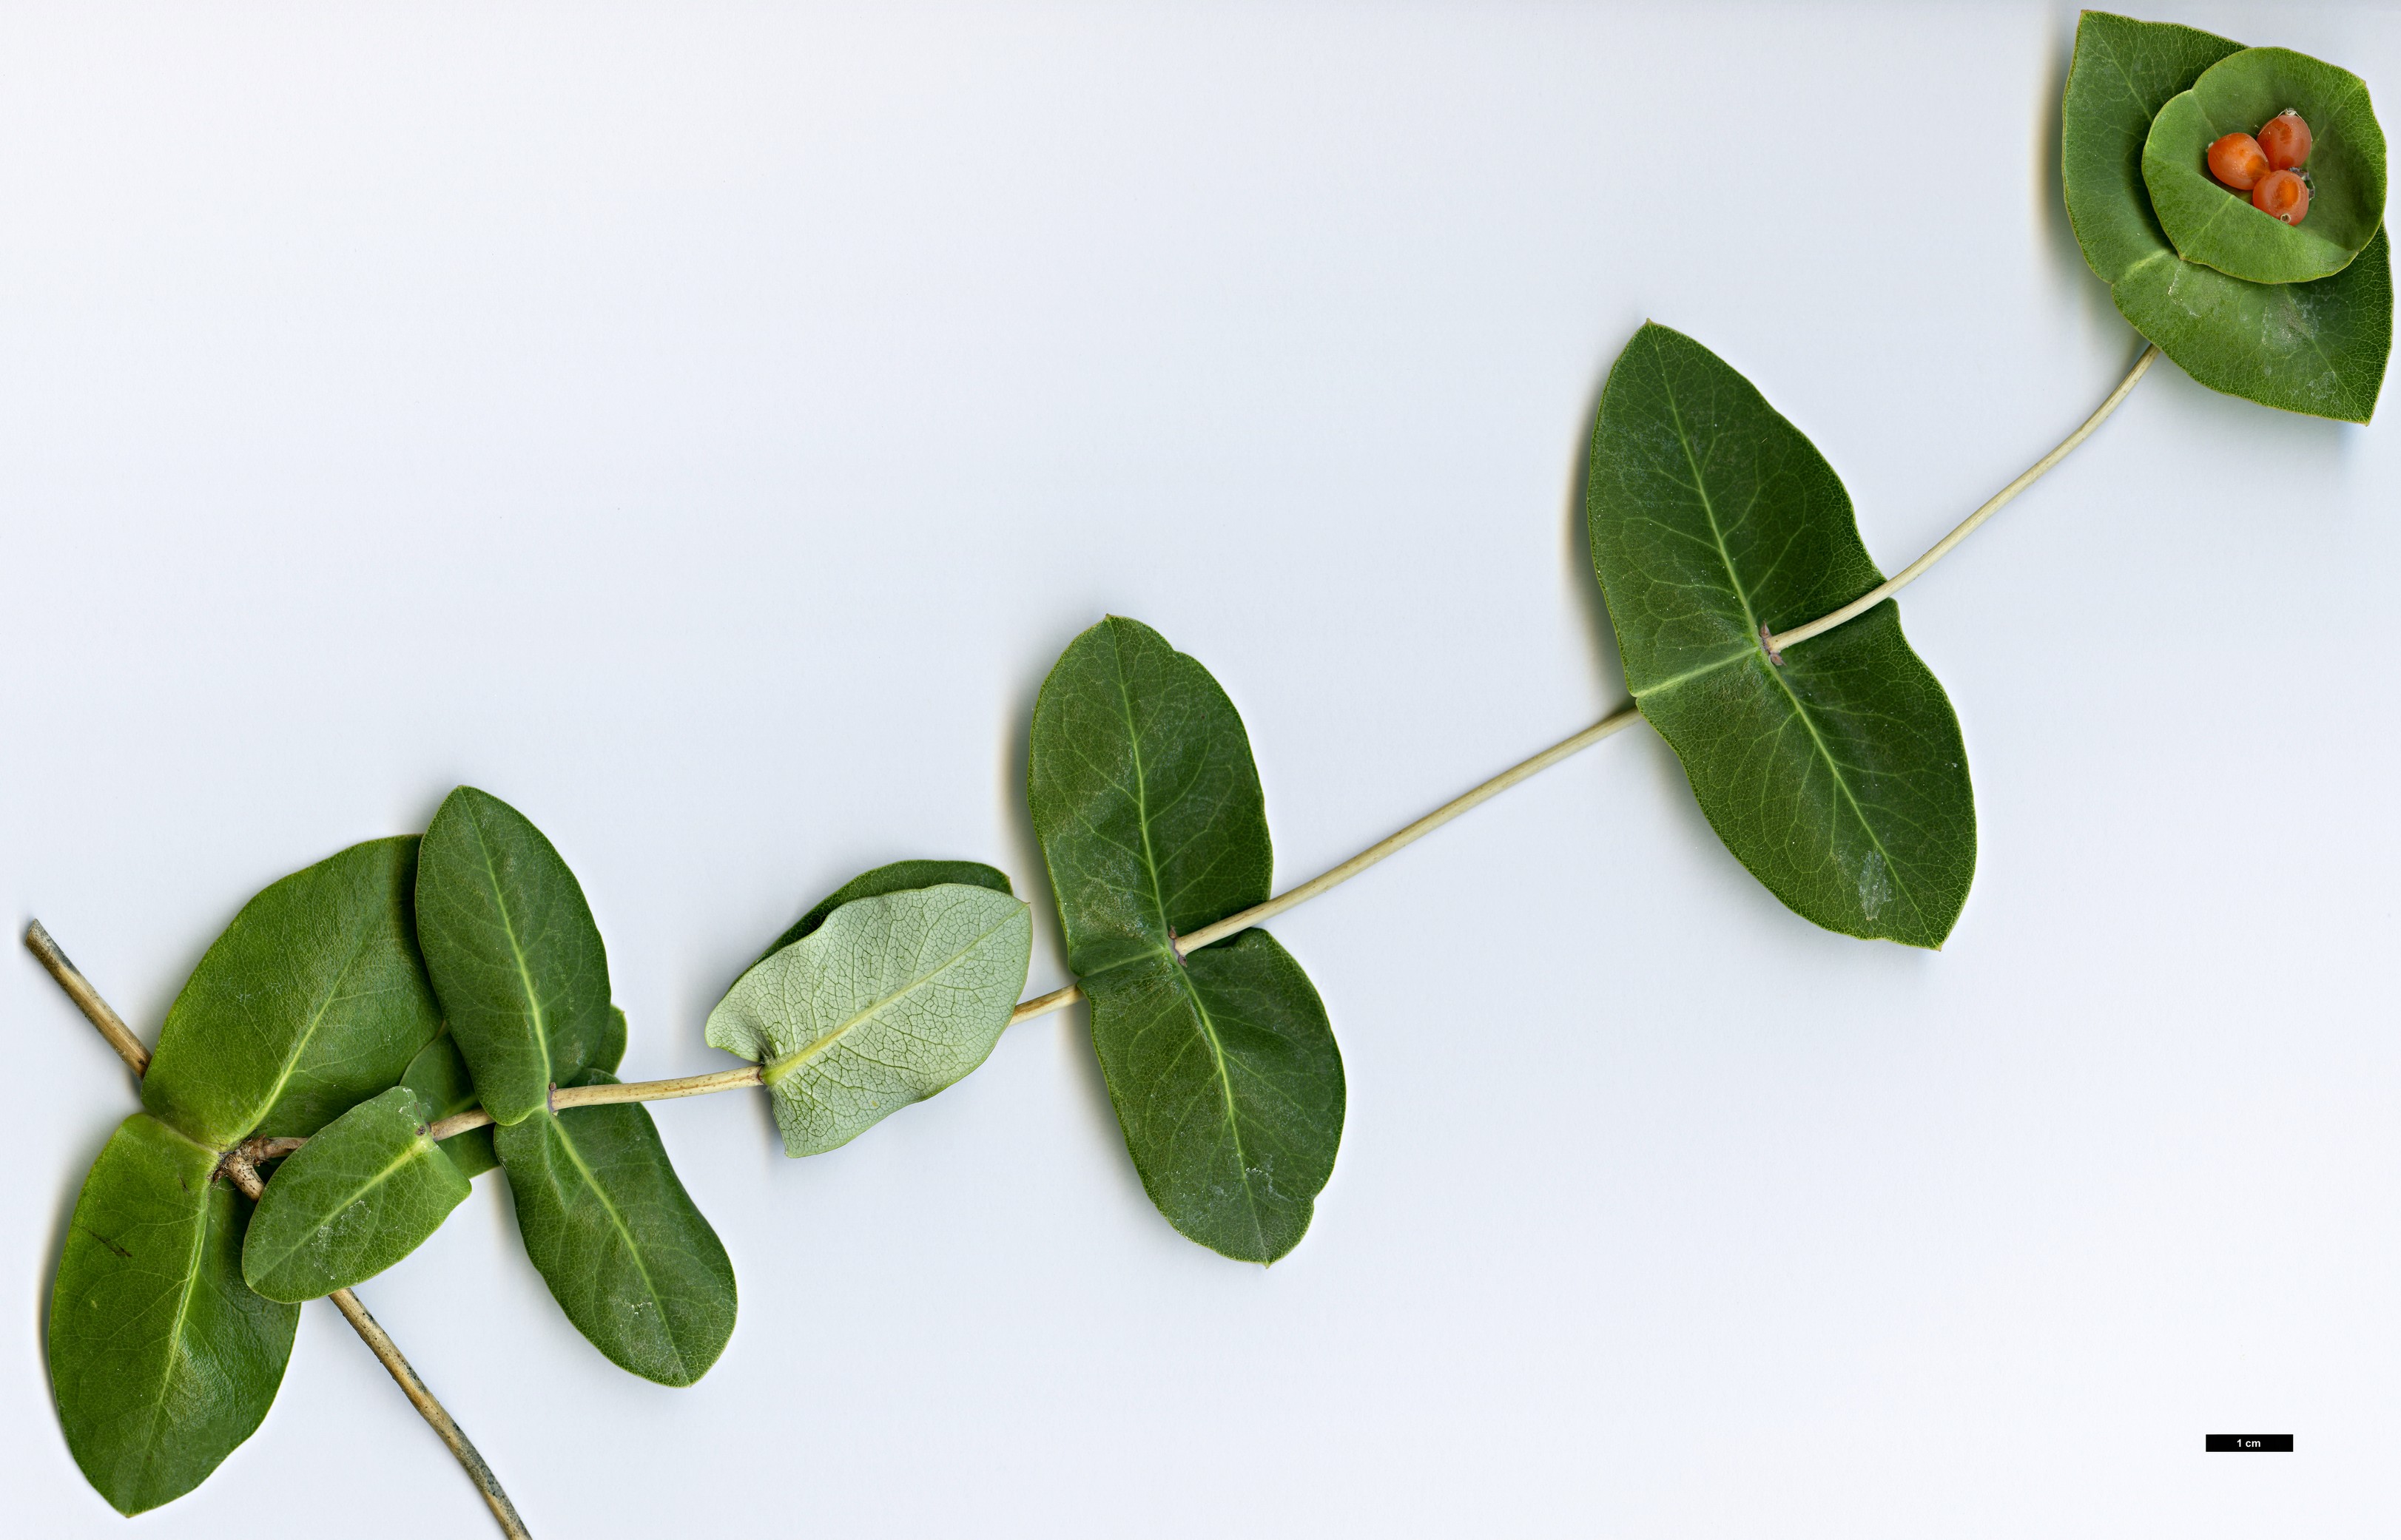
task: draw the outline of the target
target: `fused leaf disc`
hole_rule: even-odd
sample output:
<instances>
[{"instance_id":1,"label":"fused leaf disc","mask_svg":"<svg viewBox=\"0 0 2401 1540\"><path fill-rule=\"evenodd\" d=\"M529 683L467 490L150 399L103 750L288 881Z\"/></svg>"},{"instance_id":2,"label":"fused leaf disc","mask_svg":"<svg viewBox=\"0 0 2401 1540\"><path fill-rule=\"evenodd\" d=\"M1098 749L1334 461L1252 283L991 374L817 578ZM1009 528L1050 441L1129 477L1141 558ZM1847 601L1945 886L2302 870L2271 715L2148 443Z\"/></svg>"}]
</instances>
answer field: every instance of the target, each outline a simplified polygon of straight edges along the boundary
<instances>
[{"instance_id":1,"label":"fused leaf disc","mask_svg":"<svg viewBox=\"0 0 2401 1540\"><path fill-rule=\"evenodd\" d=\"M2087 11L2080 20L2063 103L2063 183L2069 218L2089 266L2111 289L2118 309L2134 328L2202 385L2272 407L2363 423L2374 411L2391 349L2393 302L2388 238L2380 226L2353 261L2331 277L2306 283L2254 284L2180 256L2155 215L2143 174L2143 156L2154 118L2165 104L2243 45L2192 28Z\"/></svg>"},{"instance_id":2,"label":"fused leaf disc","mask_svg":"<svg viewBox=\"0 0 2401 1540\"><path fill-rule=\"evenodd\" d=\"M2386 198L2386 146L2364 81L2348 72L2286 48L2245 48L2219 60L2159 110L2147 133L2140 166L2153 209L2180 257L2255 283L2282 284L2326 278L2347 267L2380 228ZM2227 133L2252 134L2286 108L2297 111L2312 129L2315 141L2305 168L2312 193L2305 219L2290 225L2253 207L2248 193L2226 187L2209 172L2209 146Z\"/></svg>"},{"instance_id":3,"label":"fused leaf disc","mask_svg":"<svg viewBox=\"0 0 2401 1540\"><path fill-rule=\"evenodd\" d=\"M1976 852L1974 806L1958 724L1941 687L1905 642L1893 601L1769 660L1761 632L1790 629L1838 608L1883 581L1859 536L1846 492L1822 455L1736 372L1689 336L1645 323L1612 366L1598 415L1586 497L1591 552L1619 643L1628 686L1646 717L1678 753L1702 809L1731 852L1777 897L1813 922L1845 934L1937 947L1951 930L1969 890Z\"/></svg>"}]
</instances>

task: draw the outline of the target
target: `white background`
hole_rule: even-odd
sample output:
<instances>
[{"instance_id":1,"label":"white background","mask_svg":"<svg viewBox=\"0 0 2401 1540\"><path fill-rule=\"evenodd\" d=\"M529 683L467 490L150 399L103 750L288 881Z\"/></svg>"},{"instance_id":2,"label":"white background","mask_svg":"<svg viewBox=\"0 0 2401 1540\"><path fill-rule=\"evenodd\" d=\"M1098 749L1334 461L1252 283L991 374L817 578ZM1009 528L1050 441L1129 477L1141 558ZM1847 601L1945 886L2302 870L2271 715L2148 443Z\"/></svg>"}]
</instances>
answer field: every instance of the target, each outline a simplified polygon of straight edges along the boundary
<instances>
[{"instance_id":1,"label":"white background","mask_svg":"<svg viewBox=\"0 0 2401 1540\"><path fill-rule=\"evenodd\" d=\"M2056 110L2074 20L2064 8L1276 6L13 7L0 34L0 888L17 923L36 915L147 1036L205 945L256 888L356 839L418 828L460 780L506 797L550 833L591 894L633 1029L629 1078L720 1069L699 1024L733 973L800 910L862 867L916 854L993 860L1040 906L1033 988L1063 979L1021 791L1031 699L1058 649L1107 609L1146 620L1213 669L1247 718L1288 885L1617 705L1623 691L1579 532L1583 439L1608 363L1645 316L1690 332L1749 375L1846 477L1870 549L1898 567L2081 418L2138 347L2079 258L2055 190ZM2334 426L2216 396L2162 365L2093 442L1905 598L1909 634L1957 702L1978 789L1982 862L1943 953L1824 934L1786 912L1714 840L1664 745L1638 729L1550 772L1276 927L1326 997L1349 1066L1350 1122L1311 1234L1269 1272L1180 1240L1132 1179L1076 1012L1014 1031L971 1080L825 1158L786 1161L760 1101L730 1097L658 1108L668 1147L739 1269L741 1325L699 1387L665 1391L611 1368L569 1328L522 1254L498 1174L414 1257L361 1290L491 1459L539 1534L2386 1535L2401 1519L2401 1050L2394 1040L2401 428ZM125 1534L68 1458L40 1351L51 1266L82 1171L131 1101L127 1076L28 957L0 966L12 1180L0 1189L0 1515L16 1534ZM470 1487L329 1306L310 1306L276 1409L203 1489L137 1524L147 1535L488 1533ZM2180 6L2181 19L2332 58L2401 94L2401 17ZM2294 1431L2294 1457L2204 1458L2205 1431Z\"/></svg>"}]
</instances>

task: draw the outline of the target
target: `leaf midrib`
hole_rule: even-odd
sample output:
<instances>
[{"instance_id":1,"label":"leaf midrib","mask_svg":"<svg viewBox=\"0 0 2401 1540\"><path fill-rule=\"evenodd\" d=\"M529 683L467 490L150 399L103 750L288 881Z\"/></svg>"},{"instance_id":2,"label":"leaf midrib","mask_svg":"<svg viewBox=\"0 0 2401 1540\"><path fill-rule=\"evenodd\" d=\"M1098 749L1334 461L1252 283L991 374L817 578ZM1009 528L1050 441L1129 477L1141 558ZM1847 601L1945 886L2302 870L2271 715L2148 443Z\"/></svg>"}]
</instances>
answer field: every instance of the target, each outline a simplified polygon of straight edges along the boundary
<instances>
[{"instance_id":1,"label":"leaf midrib","mask_svg":"<svg viewBox=\"0 0 2401 1540\"><path fill-rule=\"evenodd\" d=\"M438 1147L423 1137L417 1137L383 1169L358 1186L342 1201L326 1210L329 1219L345 1211L371 1192L382 1185L405 1165L426 1154L438 1153ZM302 1232L302 1238L284 1249L280 1255L266 1260L260 1271L262 1274L298 1253L311 1231Z\"/></svg>"},{"instance_id":2,"label":"leaf midrib","mask_svg":"<svg viewBox=\"0 0 2401 1540\"><path fill-rule=\"evenodd\" d=\"M550 1112L550 1128L582 1179L600 1204L611 1226L623 1239L627 1255L658 1313L661 1332L679 1372L687 1369L662 1296L652 1277L638 1242L608 1193L581 1154L561 1116Z\"/></svg>"},{"instance_id":3,"label":"leaf midrib","mask_svg":"<svg viewBox=\"0 0 2401 1540\"><path fill-rule=\"evenodd\" d=\"M366 947L377 927L372 920L362 921L352 945L333 974L304 1028L284 1060L272 1087L251 1124L254 1130L272 1111L341 989L342 985ZM252 1130L248 1128L233 1141L238 1144Z\"/></svg>"},{"instance_id":4,"label":"leaf midrib","mask_svg":"<svg viewBox=\"0 0 2401 1540\"><path fill-rule=\"evenodd\" d=\"M1867 816L1858 797L1809 713L1772 659L1765 673L1782 693L1794 717L1801 722L1856 823L1875 850L1900 895L1923 913L1898 866ZM1724 540L1703 474L1694 457L1664 354L1654 334L1653 350L1677 437L1693 474L1693 486L1707 519L1728 579L1743 607L1748 634L1756 634L1762 628ZM1749 655L1748 647L1696 672L1703 673ZM1668 683L1681 683L1694 675L1689 673ZM1763 643L1759 655L1764 660Z\"/></svg>"},{"instance_id":5,"label":"leaf midrib","mask_svg":"<svg viewBox=\"0 0 2401 1540\"><path fill-rule=\"evenodd\" d=\"M506 897L481 826L480 812L474 812L467 820L476 840L484 872L494 896L494 906L524 988L536 1043L542 1051L544 1086L555 1081L555 1066L542 1006L522 946L516 934Z\"/></svg>"},{"instance_id":6,"label":"leaf midrib","mask_svg":"<svg viewBox=\"0 0 2401 1540\"><path fill-rule=\"evenodd\" d=\"M1241 1121L1228 1072L1228 1055L1180 952L1170 941L1139 954L1122 958L1103 972L1155 957L1166 957L1209 1049L1220 1093L1224 1125L1231 1141L1246 1208L1262 1252L1266 1247L1256 1195L1253 1192ZM1159 927L1173 935L1151 837L1148 788L1139 733L1134 724L1130 683L1127 679L1123 651L1112 627L1111 648L1117 661L1116 681L1132 758L1135 809L1143 849L1141 857Z\"/></svg>"},{"instance_id":7,"label":"leaf midrib","mask_svg":"<svg viewBox=\"0 0 2401 1540\"><path fill-rule=\"evenodd\" d=\"M852 1030L950 970L1019 918L1014 911L992 927L982 932L937 966L918 975L902 988L862 1007L831 1030L789 1054L778 1056L767 1061L761 1071L762 1083L771 1087L830 1050ZM1022 901L1016 901L1020 910L1025 907Z\"/></svg>"},{"instance_id":8,"label":"leaf midrib","mask_svg":"<svg viewBox=\"0 0 2401 1540\"><path fill-rule=\"evenodd\" d=\"M147 1451L155 1447L158 1419L162 1415L167 1388L175 1376L185 1324L197 1289L209 1233L213 1193L205 1185L199 1195L194 1227L194 1240L187 1259L174 1318L165 1339L166 1346L155 1393L151 1397L143 1443L145 1467L148 1464ZM186 1138L162 1123L176 1138Z\"/></svg>"}]
</instances>

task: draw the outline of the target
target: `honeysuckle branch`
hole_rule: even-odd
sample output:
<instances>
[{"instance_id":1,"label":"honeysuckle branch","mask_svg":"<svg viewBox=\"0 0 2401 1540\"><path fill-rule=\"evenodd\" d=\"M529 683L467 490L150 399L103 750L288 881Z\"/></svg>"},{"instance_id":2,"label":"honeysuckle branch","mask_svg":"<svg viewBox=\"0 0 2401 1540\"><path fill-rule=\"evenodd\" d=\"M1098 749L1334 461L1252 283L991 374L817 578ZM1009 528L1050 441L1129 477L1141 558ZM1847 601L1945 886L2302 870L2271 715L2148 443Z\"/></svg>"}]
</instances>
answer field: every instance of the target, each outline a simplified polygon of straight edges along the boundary
<instances>
[{"instance_id":1,"label":"honeysuckle branch","mask_svg":"<svg viewBox=\"0 0 2401 1540\"><path fill-rule=\"evenodd\" d=\"M1497 775L1324 873L1262 903L1173 940L1179 957L1261 923L1338 886L1480 804L1640 720L1640 708L1629 702L1591 726ZM2154 344L2147 347L2125 376L2093 413L2067 438L1983 505L1914 563L1865 594L1828 615L1779 634L1762 633L1761 644L1779 666L1784 649L1854 620L1915 580L1977 528L2073 452L2118 408L2161 355ZM753 1065L718 1072L664 1080L552 1089L550 1107L561 1111L579 1107L680 1098L764 1085L763 1070ZM1063 1009L1085 998L1079 986L1073 984L1022 1002L1009 1016L1011 1026ZM436 1121L428 1131L438 1141L493 1123L490 1115L479 1107ZM253 1160L287 1152L298 1141L278 1140L252 1151Z\"/></svg>"},{"instance_id":2,"label":"honeysuckle branch","mask_svg":"<svg viewBox=\"0 0 2401 1540\"><path fill-rule=\"evenodd\" d=\"M1260 904L1175 939L1178 954L1186 954L1275 917L1341 884L1490 798L1640 720L1639 708L1629 703L1592 725L1493 777L1329 870ZM763 1085L763 1070L755 1065L724 1071L666 1080L554 1089L550 1100L554 1111L595 1105L669 1099ZM1072 985L1020 1002L1009 1018L1012 1026L1063 1008L1084 998L1079 986ZM433 1123L428 1132L437 1141L493 1122L480 1107Z\"/></svg>"},{"instance_id":3,"label":"honeysuckle branch","mask_svg":"<svg viewBox=\"0 0 2401 1540\"><path fill-rule=\"evenodd\" d=\"M1762 637L1770 658L1780 665L1782 652L1798 643L1818 636L1862 614L1914 581L1983 524L2074 451L2118 408L2161 355L2156 344L2147 347L2125 377L2093 413L2060 444L1989 499L1915 562L1865 594L1825 616L1782 633Z\"/></svg>"},{"instance_id":4,"label":"honeysuckle branch","mask_svg":"<svg viewBox=\"0 0 2401 1540\"><path fill-rule=\"evenodd\" d=\"M348 1288L333 1291L329 1298L465 1470L508 1540L529 1540L529 1533L495 1474L460 1425L428 1388L389 1334ZM24 944L139 1079L145 1074L152 1055L67 957L37 920L28 923ZM257 1160L289 1152L305 1139L254 1140L227 1154L219 1169L248 1197L257 1201L265 1186L254 1166Z\"/></svg>"}]
</instances>

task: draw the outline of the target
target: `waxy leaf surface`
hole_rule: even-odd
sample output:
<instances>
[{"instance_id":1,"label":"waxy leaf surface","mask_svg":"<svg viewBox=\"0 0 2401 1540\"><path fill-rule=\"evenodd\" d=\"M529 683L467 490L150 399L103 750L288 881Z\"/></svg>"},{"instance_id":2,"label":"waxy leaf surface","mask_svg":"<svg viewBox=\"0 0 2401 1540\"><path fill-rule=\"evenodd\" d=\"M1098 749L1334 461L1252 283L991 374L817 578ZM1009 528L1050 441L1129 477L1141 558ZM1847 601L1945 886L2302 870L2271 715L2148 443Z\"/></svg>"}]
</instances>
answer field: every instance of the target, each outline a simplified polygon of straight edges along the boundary
<instances>
[{"instance_id":1,"label":"waxy leaf surface","mask_svg":"<svg viewBox=\"0 0 2401 1540\"><path fill-rule=\"evenodd\" d=\"M418 952L411 904L419 841L406 837L364 842L272 884L253 898L210 947L171 1008L142 1090L145 1108L195 1140L224 1151L254 1133L306 1138L356 1103L392 1085L442 1023Z\"/></svg>"},{"instance_id":2,"label":"waxy leaf surface","mask_svg":"<svg viewBox=\"0 0 2401 1540\"><path fill-rule=\"evenodd\" d=\"M621 1054L624 1031L611 1008L605 950L582 889L549 840L515 810L475 788L460 786L445 800L424 838L417 894L419 937L434 988L487 1110L504 1125L546 1106L549 1088L610 1061L611 1044Z\"/></svg>"},{"instance_id":3,"label":"waxy leaf surface","mask_svg":"<svg viewBox=\"0 0 2401 1540\"><path fill-rule=\"evenodd\" d=\"M734 1273L721 1244L676 1176L648 1111L635 1103L537 1111L496 1131L496 1147L506 1171L526 1250L568 1317L607 1357L632 1372L663 1384L680 1386L695 1383L720 1355L736 1320ZM613 1077L594 1070L576 1083L610 1083Z\"/></svg>"},{"instance_id":4,"label":"waxy leaf surface","mask_svg":"<svg viewBox=\"0 0 2401 1540\"><path fill-rule=\"evenodd\" d=\"M2081 16L2063 104L2063 183L2069 217L2085 257L2130 323L2201 384L2270 406L2365 423L2374 409L2390 353L2393 305L2388 238L2381 228L2341 272L2309 283L2255 284L2179 256L2154 211L2143 173L2144 149L2160 110L2243 45L2193 29L2090 11Z\"/></svg>"},{"instance_id":5,"label":"waxy leaf surface","mask_svg":"<svg viewBox=\"0 0 2401 1540\"><path fill-rule=\"evenodd\" d=\"M2364 249L2381 225L2386 198L2386 146L2364 82L2346 71L2284 48L2246 48L2221 59L2160 109L2148 129L2141 164L2145 184L2164 232L2183 258L2252 282L2277 284L2319 279L2343 270ZM2306 168L2312 197L2302 222L2289 225L2254 207L2248 194L2219 184L2208 167L2208 147L2228 133L2253 134L2286 108L2296 110L2315 134Z\"/></svg>"},{"instance_id":6,"label":"waxy leaf surface","mask_svg":"<svg viewBox=\"0 0 2401 1540\"><path fill-rule=\"evenodd\" d=\"M356 1285L399 1261L432 1234L470 1192L469 1180L425 1132L431 1111L418 1093L401 1085L352 1109L281 1163L256 1206L243 1247L243 1276L252 1288L269 1299L297 1302Z\"/></svg>"},{"instance_id":7,"label":"waxy leaf surface","mask_svg":"<svg viewBox=\"0 0 2401 1540\"><path fill-rule=\"evenodd\" d=\"M989 865L975 862L913 859L894 863L860 874L812 907L761 955L762 959L816 932L838 907L857 900L947 884L965 884L1005 894L1014 893L1008 877Z\"/></svg>"},{"instance_id":8,"label":"waxy leaf surface","mask_svg":"<svg viewBox=\"0 0 2401 1540\"><path fill-rule=\"evenodd\" d=\"M835 1149L899 1109L939 1093L981 1064L1007 1026L1026 981L1032 939L1029 906L1001 891L952 883L853 900L838 907L815 932L772 954L747 972L707 1018L707 1042L762 1066L788 1154L798 1157Z\"/></svg>"},{"instance_id":9,"label":"waxy leaf surface","mask_svg":"<svg viewBox=\"0 0 2401 1540\"><path fill-rule=\"evenodd\" d=\"M1941 687L1904 641L1893 602L1787 650L1780 668L1767 658L1760 629L1787 630L1838 608L1883 581L1859 537L1846 492L1825 459L1747 380L1694 340L1646 323L1617 360L1604 390L1594 438L1586 502L1592 555L1617 636L1628 686L1645 716L1679 754L1701 808L1730 850L1774 893L1804 918L1843 934L1938 947L1955 921L1972 879L1976 847L1973 802L1958 724Z\"/></svg>"},{"instance_id":10,"label":"waxy leaf surface","mask_svg":"<svg viewBox=\"0 0 2401 1540\"><path fill-rule=\"evenodd\" d=\"M1182 1233L1231 1258L1268 1262L1288 1252L1305 1232L1338 1148L1346 1095L1340 1056L1320 1001L1302 971L1266 933L1254 930L1181 959L1173 940L1269 897L1272 856L1259 781L1240 715L1207 670L1139 622L1111 617L1075 639L1053 668L1036 704L1028 801L1056 896L1072 966L1091 1002L1092 1036L1128 1148L1150 1197Z\"/></svg>"},{"instance_id":11,"label":"waxy leaf surface","mask_svg":"<svg viewBox=\"0 0 2401 1540\"><path fill-rule=\"evenodd\" d=\"M53 1291L48 1346L53 1389L69 1448L88 1479L110 1504L128 1516L156 1507L195 1488L256 1428L275 1397L295 1336L297 1307L265 1300L244 1285L240 1269L243 1230L251 1206L229 1183L213 1180L218 1155L147 1114L135 1114L115 1132L84 1183L64 1244Z\"/></svg>"}]
</instances>

